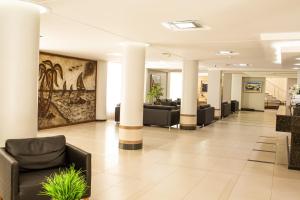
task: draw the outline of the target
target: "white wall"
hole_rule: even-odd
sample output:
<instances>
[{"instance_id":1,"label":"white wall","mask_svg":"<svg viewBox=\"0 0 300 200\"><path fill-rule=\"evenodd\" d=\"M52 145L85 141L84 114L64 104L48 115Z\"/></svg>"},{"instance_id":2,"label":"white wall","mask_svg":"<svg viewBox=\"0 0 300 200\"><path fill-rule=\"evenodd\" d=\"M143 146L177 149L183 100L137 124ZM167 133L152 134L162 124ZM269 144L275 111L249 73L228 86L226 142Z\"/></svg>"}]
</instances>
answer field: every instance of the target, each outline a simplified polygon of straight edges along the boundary
<instances>
[{"instance_id":1,"label":"white wall","mask_svg":"<svg viewBox=\"0 0 300 200\"><path fill-rule=\"evenodd\" d=\"M222 98L223 102L230 102L231 100L231 90L232 78L232 74L228 73L225 73L223 76L223 93Z\"/></svg>"},{"instance_id":2,"label":"white wall","mask_svg":"<svg viewBox=\"0 0 300 200\"><path fill-rule=\"evenodd\" d=\"M287 85L287 78L266 78L266 93L267 93L271 95L277 99L281 101L286 101Z\"/></svg>"},{"instance_id":3,"label":"white wall","mask_svg":"<svg viewBox=\"0 0 300 200\"><path fill-rule=\"evenodd\" d=\"M221 114L217 111L220 111L221 107L221 71L217 70L213 70L208 72L208 104L209 104L214 107L215 107L216 111L216 115Z\"/></svg>"},{"instance_id":4,"label":"white wall","mask_svg":"<svg viewBox=\"0 0 300 200\"><path fill-rule=\"evenodd\" d=\"M237 100L239 103L239 109L241 109L242 103L242 86L243 84L242 79L242 75L240 74L233 74L232 77L231 94L231 99L233 100Z\"/></svg>"},{"instance_id":5,"label":"white wall","mask_svg":"<svg viewBox=\"0 0 300 200\"><path fill-rule=\"evenodd\" d=\"M244 86L245 82L252 81L260 81L263 83L262 88L262 92L260 93L248 93L244 92L244 88L243 89L242 94L242 108L247 108L262 111L264 111L265 90L265 88L266 78L262 77L244 77L243 80L243 87L245 87Z\"/></svg>"},{"instance_id":6,"label":"white wall","mask_svg":"<svg viewBox=\"0 0 300 200\"><path fill-rule=\"evenodd\" d=\"M107 118L106 101L107 93L106 95L107 83L107 62L105 61L98 61L97 64L97 76L96 81L97 79L96 96L96 120L106 120Z\"/></svg>"}]
</instances>

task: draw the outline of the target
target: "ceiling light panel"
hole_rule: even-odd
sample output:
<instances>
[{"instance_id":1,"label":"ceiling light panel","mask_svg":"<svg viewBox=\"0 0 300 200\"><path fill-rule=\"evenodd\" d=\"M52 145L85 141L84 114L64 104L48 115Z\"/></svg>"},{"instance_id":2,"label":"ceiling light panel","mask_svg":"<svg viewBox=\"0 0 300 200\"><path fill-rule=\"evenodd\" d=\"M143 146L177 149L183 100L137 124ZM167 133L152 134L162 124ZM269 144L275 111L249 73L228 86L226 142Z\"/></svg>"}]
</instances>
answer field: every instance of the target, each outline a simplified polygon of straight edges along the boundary
<instances>
[{"instance_id":1,"label":"ceiling light panel","mask_svg":"<svg viewBox=\"0 0 300 200\"><path fill-rule=\"evenodd\" d=\"M209 27L201 25L198 21L192 20L187 20L183 21L179 21L163 22L162 25L166 28L175 31L179 31L196 30L206 30L210 29Z\"/></svg>"},{"instance_id":2,"label":"ceiling light panel","mask_svg":"<svg viewBox=\"0 0 300 200\"><path fill-rule=\"evenodd\" d=\"M239 55L239 53L237 52L225 50L223 50L218 52L217 51L216 55L221 56L230 56Z\"/></svg>"}]
</instances>

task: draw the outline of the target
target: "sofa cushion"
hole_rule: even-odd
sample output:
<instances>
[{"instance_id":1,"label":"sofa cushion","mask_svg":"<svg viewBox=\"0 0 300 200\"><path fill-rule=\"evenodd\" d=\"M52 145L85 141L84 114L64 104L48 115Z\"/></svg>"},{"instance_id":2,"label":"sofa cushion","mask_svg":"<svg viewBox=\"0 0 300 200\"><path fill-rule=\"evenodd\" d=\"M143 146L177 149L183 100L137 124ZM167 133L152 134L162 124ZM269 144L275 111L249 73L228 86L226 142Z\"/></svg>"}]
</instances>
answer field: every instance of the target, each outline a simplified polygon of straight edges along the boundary
<instances>
[{"instance_id":1,"label":"sofa cushion","mask_svg":"<svg viewBox=\"0 0 300 200\"><path fill-rule=\"evenodd\" d=\"M55 169L51 169L36 171L21 173L19 177L19 194L20 200L24 200L28 199L35 200L50 200L50 198L46 196L40 195L41 190L42 192L42 187L41 183L46 181L46 177L48 177L55 173L59 172L59 168L53 168Z\"/></svg>"},{"instance_id":2,"label":"sofa cushion","mask_svg":"<svg viewBox=\"0 0 300 200\"><path fill-rule=\"evenodd\" d=\"M64 136L56 136L54 137L37 138L23 139L11 139L6 141L6 151L13 157L18 161L19 165L21 171L34 170L38 170L57 167L65 165L65 152L66 140Z\"/></svg>"}]
</instances>

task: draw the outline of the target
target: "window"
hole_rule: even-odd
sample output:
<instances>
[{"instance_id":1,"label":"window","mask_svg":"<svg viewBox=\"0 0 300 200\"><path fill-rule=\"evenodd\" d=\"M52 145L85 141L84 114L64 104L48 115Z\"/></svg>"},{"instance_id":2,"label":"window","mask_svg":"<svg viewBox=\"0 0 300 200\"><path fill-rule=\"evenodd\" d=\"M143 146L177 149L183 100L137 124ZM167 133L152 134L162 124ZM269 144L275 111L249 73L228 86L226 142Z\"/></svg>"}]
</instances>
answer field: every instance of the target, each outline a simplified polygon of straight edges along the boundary
<instances>
[{"instance_id":1,"label":"window","mask_svg":"<svg viewBox=\"0 0 300 200\"><path fill-rule=\"evenodd\" d=\"M176 100L177 98L181 98L182 96L182 73L180 72L171 72L170 75L170 97L172 100Z\"/></svg>"},{"instance_id":2,"label":"window","mask_svg":"<svg viewBox=\"0 0 300 200\"><path fill-rule=\"evenodd\" d=\"M115 106L120 103L121 99L121 78L122 64L120 63L110 62L108 63L107 76L107 112L108 118L112 119L114 115Z\"/></svg>"}]
</instances>

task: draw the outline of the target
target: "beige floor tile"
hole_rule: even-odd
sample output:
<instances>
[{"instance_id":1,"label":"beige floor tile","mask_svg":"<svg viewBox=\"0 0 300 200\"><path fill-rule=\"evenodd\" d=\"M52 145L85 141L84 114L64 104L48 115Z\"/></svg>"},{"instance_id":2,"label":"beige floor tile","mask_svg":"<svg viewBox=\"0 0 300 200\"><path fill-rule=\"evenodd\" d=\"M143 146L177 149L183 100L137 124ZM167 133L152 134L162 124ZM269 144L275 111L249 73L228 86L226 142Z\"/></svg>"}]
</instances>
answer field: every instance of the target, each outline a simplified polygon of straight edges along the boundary
<instances>
[{"instance_id":1,"label":"beige floor tile","mask_svg":"<svg viewBox=\"0 0 300 200\"><path fill-rule=\"evenodd\" d=\"M271 196L272 184L272 176L251 175L243 175L241 176L240 176L235 186L234 187L229 199L232 200L269 200Z\"/></svg>"},{"instance_id":2,"label":"beige floor tile","mask_svg":"<svg viewBox=\"0 0 300 200\"><path fill-rule=\"evenodd\" d=\"M269 176L273 176L274 170L274 165L272 164L267 163L255 162L248 161L246 165L241 174L244 175L256 175Z\"/></svg>"},{"instance_id":3,"label":"beige floor tile","mask_svg":"<svg viewBox=\"0 0 300 200\"><path fill-rule=\"evenodd\" d=\"M273 185L272 196L271 200L299 200L300 198L300 180L291 179L277 178L275 177L273 181Z\"/></svg>"},{"instance_id":4,"label":"beige floor tile","mask_svg":"<svg viewBox=\"0 0 300 200\"><path fill-rule=\"evenodd\" d=\"M192 176L180 173L179 174L173 173L173 174L167 177L166 179L162 181L149 191L145 193L145 194L138 198L140 200L167 200L171 199L174 200L178 200L182 199L200 182L203 177L196 176Z\"/></svg>"},{"instance_id":5,"label":"beige floor tile","mask_svg":"<svg viewBox=\"0 0 300 200\"><path fill-rule=\"evenodd\" d=\"M253 160L265 162L270 162L275 163L276 159L276 153L266 152L256 151L252 151L249 158L251 160Z\"/></svg>"},{"instance_id":6,"label":"beige floor tile","mask_svg":"<svg viewBox=\"0 0 300 200\"><path fill-rule=\"evenodd\" d=\"M282 178L293 179L300 180L300 171L298 170L289 170L287 165L275 165L274 168L274 177L278 178Z\"/></svg>"},{"instance_id":7,"label":"beige floor tile","mask_svg":"<svg viewBox=\"0 0 300 200\"><path fill-rule=\"evenodd\" d=\"M209 172L203 179L200 183L196 185L191 192L186 195L184 199L187 200L197 200L201 199L206 200L218 200L222 198L229 189L230 192L233 186L232 182L233 183L237 177L236 175L221 173L213 173Z\"/></svg>"}]
</instances>

